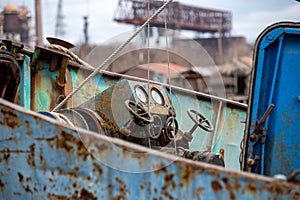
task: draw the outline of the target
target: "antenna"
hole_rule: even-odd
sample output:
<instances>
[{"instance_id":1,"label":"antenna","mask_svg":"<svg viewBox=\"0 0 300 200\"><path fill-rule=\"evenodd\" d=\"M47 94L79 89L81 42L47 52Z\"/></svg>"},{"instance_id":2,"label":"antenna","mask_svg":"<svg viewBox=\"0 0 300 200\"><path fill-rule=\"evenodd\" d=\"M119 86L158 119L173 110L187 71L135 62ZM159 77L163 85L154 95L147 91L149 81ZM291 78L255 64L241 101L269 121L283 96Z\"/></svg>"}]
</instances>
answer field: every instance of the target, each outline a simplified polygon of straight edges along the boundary
<instances>
[{"instance_id":1,"label":"antenna","mask_svg":"<svg viewBox=\"0 0 300 200\"><path fill-rule=\"evenodd\" d=\"M64 25L63 21L64 17L62 13L62 0L60 0L58 1L57 14L56 18L55 33L55 37L63 37L65 34Z\"/></svg>"}]
</instances>

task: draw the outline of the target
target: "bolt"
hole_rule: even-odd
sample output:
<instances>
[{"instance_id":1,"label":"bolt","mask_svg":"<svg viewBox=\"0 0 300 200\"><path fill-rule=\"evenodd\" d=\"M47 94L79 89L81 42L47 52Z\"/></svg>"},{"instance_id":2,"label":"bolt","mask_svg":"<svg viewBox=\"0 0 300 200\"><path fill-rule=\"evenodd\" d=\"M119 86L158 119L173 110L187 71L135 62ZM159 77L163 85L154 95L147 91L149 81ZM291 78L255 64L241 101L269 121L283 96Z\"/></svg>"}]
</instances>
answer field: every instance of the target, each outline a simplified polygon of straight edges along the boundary
<instances>
[{"instance_id":1,"label":"bolt","mask_svg":"<svg viewBox=\"0 0 300 200\"><path fill-rule=\"evenodd\" d=\"M253 166L255 162L254 159L250 158L249 158L247 163L248 163L249 166Z\"/></svg>"},{"instance_id":2,"label":"bolt","mask_svg":"<svg viewBox=\"0 0 300 200\"><path fill-rule=\"evenodd\" d=\"M275 38L274 37L273 35L269 35L265 38L267 38L267 40L271 41Z\"/></svg>"},{"instance_id":3,"label":"bolt","mask_svg":"<svg viewBox=\"0 0 300 200\"><path fill-rule=\"evenodd\" d=\"M255 142L257 140L255 135L254 134L250 134L250 140L251 142Z\"/></svg>"},{"instance_id":4,"label":"bolt","mask_svg":"<svg viewBox=\"0 0 300 200\"><path fill-rule=\"evenodd\" d=\"M223 148L222 147L219 151L220 154L223 159L224 159L224 156L225 152Z\"/></svg>"}]
</instances>

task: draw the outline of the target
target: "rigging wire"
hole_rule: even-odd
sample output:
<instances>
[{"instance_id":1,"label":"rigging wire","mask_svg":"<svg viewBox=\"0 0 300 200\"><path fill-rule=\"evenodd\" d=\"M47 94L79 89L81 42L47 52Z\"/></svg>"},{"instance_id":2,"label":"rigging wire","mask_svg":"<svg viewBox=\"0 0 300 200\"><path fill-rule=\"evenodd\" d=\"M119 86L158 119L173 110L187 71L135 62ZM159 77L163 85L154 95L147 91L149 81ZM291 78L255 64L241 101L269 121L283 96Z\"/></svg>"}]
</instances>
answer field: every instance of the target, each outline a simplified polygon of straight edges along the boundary
<instances>
[{"instance_id":1,"label":"rigging wire","mask_svg":"<svg viewBox=\"0 0 300 200\"><path fill-rule=\"evenodd\" d=\"M134 32L131 37L130 37L113 52L109 57L104 60L102 64L97 67L87 78L68 95L67 95L65 99L58 104L51 112L56 111L60 108L75 94L93 77L112 59L123 49L143 30L150 22L166 8L173 0L169 0L159 8L151 17L147 19L147 21Z\"/></svg>"},{"instance_id":2,"label":"rigging wire","mask_svg":"<svg viewBox=\"0 0 300 200\"><path fill-rule=\"evenodd\" d=\"M167 58L168 74L168 79L167 84L169 88L170 101L171 107L173 107L172 100L172 95L171 80L170 75L171 77L170 68L170 63L169 48L168 31L167 17L168 13L167 10L164 10L164 25L165 33L166 51ZM177 155L177 146L176 142L175 127L174 129L174 135L172 131L171 134L173 134L174 138L174 141L175 155ZM177 119L173 118L175 119L171 122L174 123L175 123L175 121L173 121ZM163 3L165 3L165 0L163 0Z\"/></svg>"},{"instance_id":3,"label":"rigging wire","mask_svg":"<svg viewBox=\"0 0 300 200\"><path fill-rule=\"evenodd\" d=\"M147 37L146 35L147 39L147 78L148 94L148 111L150 114L150 23L148 23L147 28ZM152 0L148 0L147 17L148 19L150 16L150 1ZM149 136L148 140L149 144L149 148L151 148L151 141ZM149 128L150 130L150 125Z\"/></svg>"},{"instance_id":4,"label":"rigging wire","mask_svg":"<svg viewBox=\"0 0 300 200\"><path fill-rule=\"evenodd\" d=\"M167 85L169 86L170 100L172 106L172 97L171 88L172 90L171 86L170 73L170 64L169 49L168 32L167 17L167 13L165 10L164 19L164 25L165 32L166 52L167 58L168 74L168 78ZM165 3L165 0L162 1Z\"/></svg>"}]
</instances>

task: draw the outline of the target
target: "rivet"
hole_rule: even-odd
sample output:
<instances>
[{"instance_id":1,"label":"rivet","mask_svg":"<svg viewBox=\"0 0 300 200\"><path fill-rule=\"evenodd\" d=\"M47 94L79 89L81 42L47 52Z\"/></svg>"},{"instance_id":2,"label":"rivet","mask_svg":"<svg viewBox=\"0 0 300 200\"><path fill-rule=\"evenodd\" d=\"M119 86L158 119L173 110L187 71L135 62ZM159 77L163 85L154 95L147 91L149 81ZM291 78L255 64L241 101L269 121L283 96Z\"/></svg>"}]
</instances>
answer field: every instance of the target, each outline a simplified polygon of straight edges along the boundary
<instances>
[{"instance_id":1,"label":"rivet","mask_svg":"<svg viewBox=\"0 0 300 200\"><path fill-rule=\"evenodd\" d=\"M249 166L253 166L255 162L254 159L250 158L249 158L247 163L248 163Z\"/></svg>"},{"instance_id":2,"label":"rivet","mask_svg":"<svg viewBox=\"0 0 300 200\"><path fill-rule=\"evenodd\" d=\"M274 36L272 35L268 35L266 38L267 40L272 41L274 38Z\"/></svg>"}]
</instances>

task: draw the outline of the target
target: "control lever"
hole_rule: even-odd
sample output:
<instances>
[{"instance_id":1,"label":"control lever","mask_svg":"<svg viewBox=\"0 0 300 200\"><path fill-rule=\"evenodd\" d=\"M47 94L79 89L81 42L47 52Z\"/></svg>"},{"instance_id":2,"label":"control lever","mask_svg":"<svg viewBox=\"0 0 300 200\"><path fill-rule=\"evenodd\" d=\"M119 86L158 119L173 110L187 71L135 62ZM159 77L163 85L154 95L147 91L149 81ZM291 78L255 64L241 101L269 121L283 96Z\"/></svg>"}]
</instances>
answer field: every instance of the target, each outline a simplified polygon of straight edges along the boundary
<instances>
[{"instance_id":1,"label":"control lever","mask_svg":"<svg viewBox=\"0 0 300 200\"><path fill-rule=\"evenodd\" d=\"M267 117L268 117L275 106L274 104L271 104L266 111L260 120L257 124L255 128L255 132L259 133L260 129L260 128L265 121Z\"/></svg>"}]
</instances>

